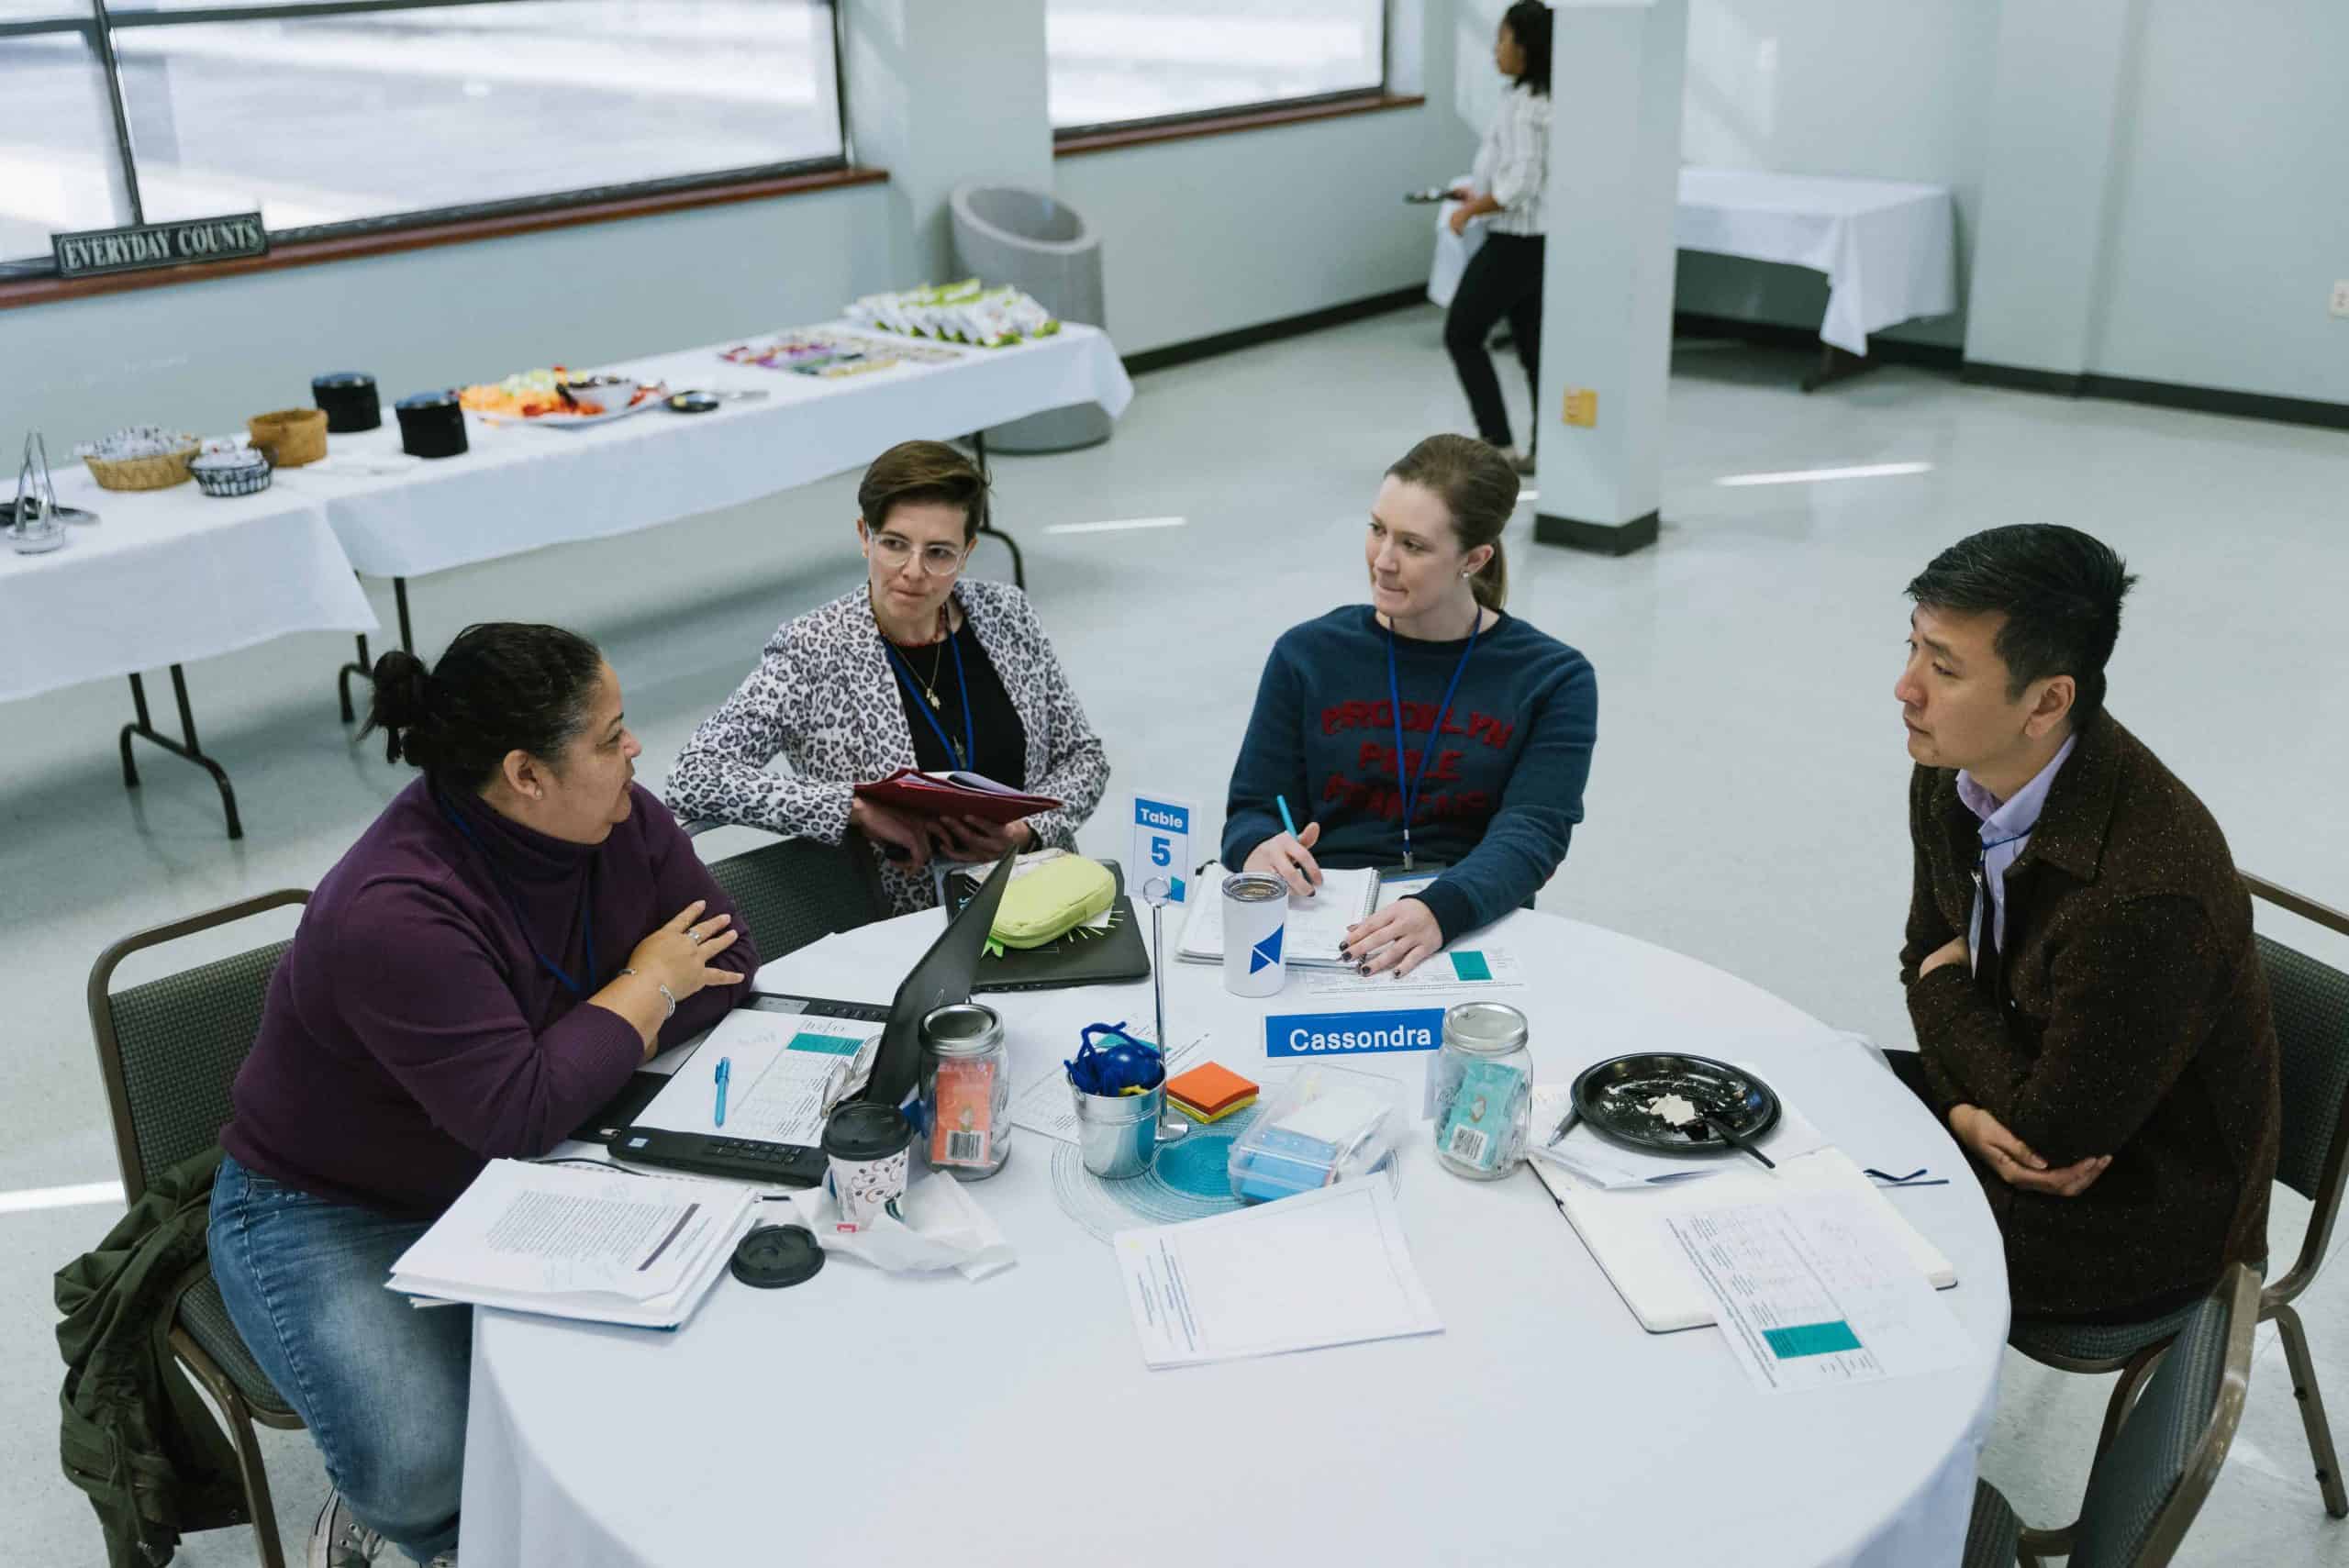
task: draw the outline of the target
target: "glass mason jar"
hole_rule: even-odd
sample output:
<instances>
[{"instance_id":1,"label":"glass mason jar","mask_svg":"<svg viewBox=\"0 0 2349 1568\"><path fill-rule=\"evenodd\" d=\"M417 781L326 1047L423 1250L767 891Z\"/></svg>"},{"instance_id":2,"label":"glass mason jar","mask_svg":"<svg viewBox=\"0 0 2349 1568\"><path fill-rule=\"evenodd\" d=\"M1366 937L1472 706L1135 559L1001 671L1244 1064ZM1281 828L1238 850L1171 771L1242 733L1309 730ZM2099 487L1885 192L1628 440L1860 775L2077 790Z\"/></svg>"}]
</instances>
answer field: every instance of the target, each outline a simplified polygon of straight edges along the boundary
<instances>
[{"instance_id":1,"label":"glass mason jar","mask_svg":"<svg viewBox=\"0 0 2349 1568\"><path fill-rule=\"evenodd\" d=\"M921 1026L922 1052L918 1082L918 1098L929 1164L965 1182L985 1179L999 1171L1009 1156L1012 1129L1008 1114L1010 1070L1003 1024L994 1009L975 1002L940 1006L926 1016Z\"/></svg>"},{"instance_id":2,"label":"glass mason jar","mask_svg":"<svg viewBox=\"0 0 2349 1568\"><path fill-rule=\"evenodd\" d=\"M1479 1001L1453 1006L1444 1016L1441 1048L1431 1066L1436 1158L1448 1171L1469 1179L1492 1180L1510 1174L1523 1162L1529 1133L1533 1072L1526 1018L1506 1004Z\"/></svg>"}]
</instances>

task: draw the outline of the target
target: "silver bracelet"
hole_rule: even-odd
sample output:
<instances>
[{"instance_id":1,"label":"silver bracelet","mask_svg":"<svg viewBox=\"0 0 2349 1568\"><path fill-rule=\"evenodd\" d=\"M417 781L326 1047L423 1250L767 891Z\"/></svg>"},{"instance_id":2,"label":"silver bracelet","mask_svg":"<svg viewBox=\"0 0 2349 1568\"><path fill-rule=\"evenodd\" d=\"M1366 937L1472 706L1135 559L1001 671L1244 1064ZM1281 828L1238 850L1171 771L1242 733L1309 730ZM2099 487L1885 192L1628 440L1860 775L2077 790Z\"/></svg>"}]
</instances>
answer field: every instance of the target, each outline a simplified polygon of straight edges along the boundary
<instances>
[{"instance_id":1,"label":"silver bracelet","mask_svg":"<svg viewBox=\"0 0 2349 1568\"><path fill-rule=\"evenodd\" d=\"M663 998L666 1005L666 1012L663 1019L664 1023L674 1017L678 1007L678 999L666 984L656 981L656 987ZM620 977L638 976L640 973L629 965L619 972Z\"/></svg>"}]
</instances>

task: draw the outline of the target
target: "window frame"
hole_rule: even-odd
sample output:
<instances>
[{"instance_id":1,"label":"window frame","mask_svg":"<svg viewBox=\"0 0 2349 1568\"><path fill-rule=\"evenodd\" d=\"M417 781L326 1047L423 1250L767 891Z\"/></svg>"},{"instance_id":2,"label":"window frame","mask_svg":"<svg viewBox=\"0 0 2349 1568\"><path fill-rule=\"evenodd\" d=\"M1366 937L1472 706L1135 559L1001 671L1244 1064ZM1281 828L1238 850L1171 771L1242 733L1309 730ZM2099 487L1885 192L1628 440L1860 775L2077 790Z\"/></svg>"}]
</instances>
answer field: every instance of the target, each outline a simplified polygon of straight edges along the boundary
<instances>
[{"instance_id":1,"label":"window frame","mask_svg":"<svg viewBox=\"0 0 2349 1568\"><path fill-rule=\"evenodd\" d=\"M1259 100L1157 116L1130 117L1052 128L1055 155L1114 148L1330 117L1369 109L1416 106L1422 99L1396 94L1393 88L1393 6L1385 0L1376 5L1379 31L1379 79L1368 85L1281 98Z\"/></svg>"},{"instance_id":2,"label":"window frame","mask_svg":"<svg viewBox=\"0 0 2349 1568\"><path fill-rule=\"evenodd\" d=\"M410 248L394 242L373 248L363 242L377 236L392 241L407 230L432 230L435 243L467 238L466 227L478 225L484 234L514 231L516 219L575 213L582 221L633 215L625 208L695 206L696 195L723 202L733 190L757 195L862 182L849 135L841 0L818 0L828 14L839 153L818 158L784 161L399 212L335 223L267 229L273 253L281 246L347 253ZM134 226L146 223L115 34L119 29L290 19L531 3L528 0L250 0L176 10L114 10L106 0L58 0L82 8L83 16L0 21L0 43L16 37L80 35L95 52L107 95L115 137L116 173ZM61 284L52 257L0 258L0 284L26 282ZM198 271L175 268L126 277L173 281L218 270L217 265L198 264Z\"/></svg>"}]
</instances>

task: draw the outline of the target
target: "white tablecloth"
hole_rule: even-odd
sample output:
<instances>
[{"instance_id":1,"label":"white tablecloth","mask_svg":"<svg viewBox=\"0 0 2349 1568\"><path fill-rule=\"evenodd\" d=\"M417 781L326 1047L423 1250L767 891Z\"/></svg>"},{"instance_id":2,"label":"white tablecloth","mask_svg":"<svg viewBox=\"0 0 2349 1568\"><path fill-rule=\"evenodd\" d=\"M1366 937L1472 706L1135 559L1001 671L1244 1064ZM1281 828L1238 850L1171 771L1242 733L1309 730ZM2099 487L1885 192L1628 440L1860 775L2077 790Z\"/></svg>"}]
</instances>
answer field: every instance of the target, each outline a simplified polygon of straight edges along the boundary
<instances>
[{"instance_id":1,"label":"white tablecloth","mask_svg":"<svg viewBox=\"0 0 2349 1568\"><path fill-rule=\"evenodd\" d=\"M1865 356L1867 334L1909 319L1944 315L1955 309L1954 200L1948 187L1895 182L1685 166L1680 172L1675 225L1676 247L1799 266L1827 273L1831 293L1820 335L1823 342ZM1453 204L1440 206L1428 297L1448 306L1468 259L1483 239L1483 225L1472 222L1464 238L1452 235L1448 221Z\"/></svg>"},{"instance_id":2,"label":"white tablecloth","mask_svg":"<svg viewBox=\"0 0 2349 1568\"><path fill-rule=\"evenodd\" d=\"M317 504L280 485L249 497L209 498L190 483L160 492L101 491L77 462L55 473L61 502L98 511L99 524L71 528L68 546L41 555L19 556L0 548L0 702L26 697L76 683L154 670L248 648L293 632L318 630L373 631L378 623Z\"/></svg>"},{"instance_id":3,"label":"white tablecloth","mask_svg":"<svg viewBox=\"0 0 2349 1568\"><path fill-rule=\"evenodd\" d=\"M1951 1184L1889 1195L1954 1262L1962 1283L1944 1294L1973 1351L1960 1370L1848 1389L1770 1398L1753 1391L1716 1330L1643 1334L1531 1172L1494 1184L1464 1183L1435 1167L1419 1123L1400 1176L1408 1242L1446 1327L1442 1335L1155 1373L1145 1370L1109 1250L1064 1217L1052 1194L1050 1142L1023 1129L1006 1171L972 1190L1019 1251L1017 1266L985 1282L895 1277L837 1257L807 1285L765 1293L722 1280L694 1320L672 1335L477 1312L463 1507L463 1552L503 1568L683 1568L753 1562L1188 1565L1209 1560L1291 1564L1619 1563L1713 1557L1746 1568L1957 1564L2009 1319L2000 1240L1977 1185L1941 1127L1866 1051L1740 980L1663 950L1586 925L1520 911L1479 940L1513 950L1538 986L1504 995L1527 1010L1544 1080L1629 1048L1682 1045L1742 1055L1861 1164L1947 1173ZM827 940L764 968L760 984L853 999L884 999L941 920L930 911ZM1150 1018L1146 984L998 995L1020 1084L1069 1054L1085 1022ZM1216 1060L1261 1079L1264 1004L1227 996L1214 967L1171 964L1168 1028L1179 1040L1212 1028ZM1387 1054L1348 1063L1401 1080L1417 1106L1426 1057ZM1272 1010L1322 1011L1295 979Z\"/></svg>"},{"instance_id":4,"label":"white tablecloth","mask_svg":"<svg viewBox=\"0 0 2349 1568\"><path fill-rule=\"evenodd\" d=\"M767 397L690 417L658 408L605 425L564 429L467 418L468 453L432 462L403 455L388 388L382 429L331 437L325 462L279 475L280 488L317 502L356 570L370 576L415 576L556 544L632 532L751 500L864 464L893 443L914 438L950 438L1058 406L1094 401L1116 417L1130 404L1133 387L1105 333L1072 323L1049 339L994 350L959 349L952 363L899 365L832 381L720 360L720 348L775 337L774 330L717 345L626 361L608 367L680 389L763 390Z\"/></svg>"}]
</instances>

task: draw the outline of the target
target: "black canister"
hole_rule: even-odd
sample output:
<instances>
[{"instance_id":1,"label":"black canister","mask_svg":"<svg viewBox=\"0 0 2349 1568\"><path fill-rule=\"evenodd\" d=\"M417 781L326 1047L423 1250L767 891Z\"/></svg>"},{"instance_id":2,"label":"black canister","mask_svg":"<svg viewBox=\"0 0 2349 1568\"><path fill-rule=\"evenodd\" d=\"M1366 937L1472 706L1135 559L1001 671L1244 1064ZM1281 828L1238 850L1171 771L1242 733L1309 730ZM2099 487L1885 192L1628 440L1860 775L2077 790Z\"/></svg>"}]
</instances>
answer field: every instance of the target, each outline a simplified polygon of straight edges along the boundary
<instances>
[{"instance_id":1,"label":"black canister","mask_svg":"<svg viewBox=\"0 0 2349 1568\"><path fill-rule=\"evenodd\" d=\"M402 434L403 450L411 455L432 459L458 456L468 450L462 409L455 394L444 391L416 394L399 400L395 408Z\"/></svg>"},{"instance_id":2,"label":"black canister","mask_svg":"<svg viewBox=\"0 0 2349 1568\"><path fill-rule=\"evenodd\" d=\"M326 414L328 433L356 432L378 428L382 423L377 384L372 376L359 372L338 372L314 377L311 384L315 406Z\"/></svg>"}]
</instances>

